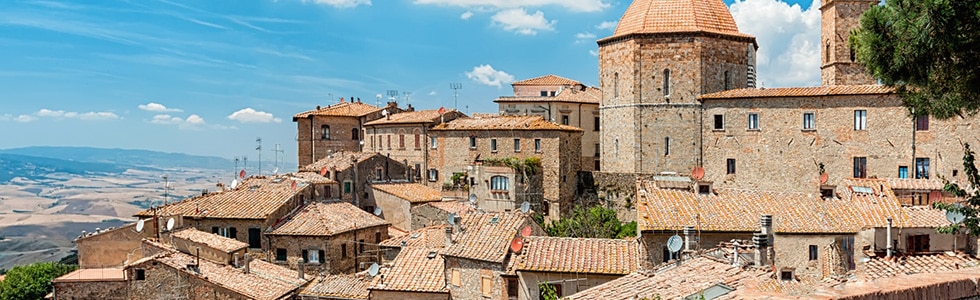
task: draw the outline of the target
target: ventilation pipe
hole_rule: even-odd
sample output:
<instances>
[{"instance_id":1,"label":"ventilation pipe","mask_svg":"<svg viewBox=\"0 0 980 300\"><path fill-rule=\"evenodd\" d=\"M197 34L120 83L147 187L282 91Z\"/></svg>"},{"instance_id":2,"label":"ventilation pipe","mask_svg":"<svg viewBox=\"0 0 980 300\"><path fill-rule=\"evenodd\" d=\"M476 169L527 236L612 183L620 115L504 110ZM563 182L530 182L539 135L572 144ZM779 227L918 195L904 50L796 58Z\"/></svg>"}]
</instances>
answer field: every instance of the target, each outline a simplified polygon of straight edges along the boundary
<instances>
[{"instance_id":1,"label":"ventilation pipe","mask_svg":"<svg viewBox=\"0 0 980 300\"><path fill-rule=\"evenodd\" d=\"M771 246L773 242L774 235L773 230L772 215L762 215L760 222L761 228L761 233L766 235L768 244Z\"/></svg>"},{"instance_id":2,"label":"ventilation pipe","mask_svg":"<svg viewBox=\"0 0 980 300\"><path fill-rule=\"evenodd\" d=\"M755 254L755 266L760 267L766 265L768 261L767 255L768 253L767 249L768 245L768 238L766 234L762 233L755 233L752 240L756 249Z\"/></svg>"},{"instance_id":3,"label":"ventilation pipe","mask_svg":"<svg viewBox=\"0 0 980 300\"><path fill-rule=\"evenodd\" d=\"M893 254L892 234L891 234L893 223L893 219L890 217L887 218L886 237L886 256L887 258L891 258Z\"/></svg>"},{"instance_id":4,"label":"ventilation pipe","mask_svg":"<svg viewBox=\"0 0 980 300\"><path fill-rule=\"evenodd\" d=\"M692 237L694 235L695 231L693 226L686 226L683 230L685 244L684 242L684 251L687 252L691 251Z\"/></svg>"},{"instance_id":5,"label":"ventilation pipe","mask_svg":"<svg viewBox=\"0 0 980 300\"><path fill-rule=\"evenodd\" d=\"M298 277L301 280L305 280L305 273L304 275L305 267L305 263L304 259L301 258L297 261Z\"/></svg>"},{"instance_id":6,"label":"ventilation pipe","mask_svg":"<svg viewBox=\"0 0 980 300\"><path fill-rule=\"evenodd\" d=\"M244 259L243 266L243 273L245 274L249 274L250 272L250 263L252 259L250 254L249 253L245 253L244 256L243 261Z\"/></svg>"},{"instance_id":7,"label":"ventilation pipe","mask_svg":"<svg viewBox=\"0 0 980 300\"><path fill-rule=\"evenodd\" d=\"M452 226L445 228L445 235L446 239L445 242L445 246L447 247L453 244L452 237L453 232L453 228Z\"/></svg>"}]
</instances>

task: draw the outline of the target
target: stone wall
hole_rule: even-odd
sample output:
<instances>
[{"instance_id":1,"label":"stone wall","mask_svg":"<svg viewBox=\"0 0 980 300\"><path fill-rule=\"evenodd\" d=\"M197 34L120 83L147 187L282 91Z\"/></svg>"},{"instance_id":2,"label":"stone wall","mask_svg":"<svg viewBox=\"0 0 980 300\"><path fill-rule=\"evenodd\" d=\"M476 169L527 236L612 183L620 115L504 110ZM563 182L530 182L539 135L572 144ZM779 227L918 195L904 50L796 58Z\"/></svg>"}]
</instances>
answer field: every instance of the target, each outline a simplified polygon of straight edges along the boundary
<instances>
[{"instance_id":1,"label":"stone wall","mask_svg":"<svg viewBox=\"0 0 980 300\"><path fill-rule=\"evenodd\" d=\"M360 151L360 138L364 136L361 126L364 122L364 118L350 117L313 116L311 128L311 119L305 118L296 120L298 133L297 138L298 155L297 159L300 168L326 157L329 152L344 151ZM324 138L323 125L328 125L330 130L329 137ZM352 130L359 130L358 139L352 139Z\"/></svg>"},{"instance_id":2,"label":"stone wall","mask_svg":"<svg viewBox=\"0 0 980 300\"><path fill-rule=\"evenodd\" d=\"M370 196L375 200L376 205L382 209L382 213L380 217L391 223L393 227L397 228L401 230L410 231L412 230L412 220L411 209L413 205L409 201L375 189L369 189Z\"/></svg>"},{"instance_id":3,"label":"stone wall","mask_svg":"<svg viewBox=\"0 0 980 300\"><path fill-rule=\"evenodd\" d=\"M600 117L598 104L555 102L542 100L533 102L499 102L499 108L501 115L509 115L516 116L525 115L540 116L553 122L561 124L563 117L567 117L569 122L565 124L583 129L583 135L581 139L581 171L596 171L595 161L600 158L596 154L601 152L596 146L600 143L599 134L600 128L595 127L595 119ZM541 109L542 106L548 109Z\"/></svg>"},{"instance_id":4,"label":"stone wall","mask_svg":"<svg viewBox=\"0 0 980 300\"><path fill-rule=\"evenodd\" d=\"M375 300L404 300L408 299L429 300L447 300L451 299L449 293L424 293L418 292L396 291L372 290L370 294L370 299Z\"/></svg>"},{"instance_id":5,"label":"stone wall","mask_svg":"<svg viewBox=\"0 0 980 300\"><path fill-rule=\"evenodd\" d=\"M446 263L446 272L447 284L453 299L506 299L506 282L501 276L504 271L504 266L499 263L486 262L454 257L448 257L444 256ZM484 294L482 289L484 279L489 280L489 289L487 294ZM454 280L454 273L458 275L458 285Z\"/></svg>"},{"instance_id":6,"label":"stone wall","mask_svg":"<svg viewBox=\"0 0 980 300\"><path fill-rule=\"evenodd\" d=\"M128 282L124 281L76 281L72 282L60 281L52 281L54 299L64 300L83 299L93 299L116 300L133 299L128 296Z\"/></svg>"},{"instance_id":7,"label":"stone wall","mask_svg":"<svg viewBox=\"0 0 980 300\"><path fill-rule=\"evenodd\" d=\"M189 299L250 299L249 297L234 292L201 279L182 270L175 269L166 264L147 261L126 269L127 276L135 279L128 282L128 299L155 299L162 295L172 295L185 296ZM135 273L137 269L144 269L145 280L135 280L136 276Z\"/></svg>"},{"instance_id":8,"label":"stone wall","mask_svg":"<svg viewBox=\"0 0 980 300\"><path fill-rule=\"evenodd\" d=\"M389 239L387 225L359 229L355 231L347 232L328 237L306 236L269 236L272 246L266 256L267 260L294 269L298 269L297 263L302 257L302 250L313 251L323 250L325 257L320 257L321 263L317 264L306 263L305 268L308 273L314 273L321 270L329 274L352 273L362 270L359 264L364 263L368 265L372 262L380 263L378 242ZM276 255L277 249L286 249L287 261L276 261ZM359 245L364 244L362 252Z\"/></svg>"},{"instance_id":9,"label":"stone wall","mask_svg":"<svg viewBox=\"0 0 980 300\"><path fill-rule=\"evenodd\" d=\"M608 208L615 210L620 221L627 222L635 221L637 216L635 195L637 180L644 176L636 174L613 173L603 172L593 172L594 186L599 203Z\"/></svg>"},{"instance_id":10,"label":"stone wall","mask_svg":"<svg viewBox=\"0 0 980 300\"><path fill-rule=\"evenodd\" d=\"M389 157L394 160L413 167L418 164L420 169L424 169L426 165L425 159L428 142L427 127L420 124L408 124L399 126L373 126L366 129L365 151L376 152ZM405 176L399 176L400 179Z\"/></svg>"},{"instance_id":11,"label":"stone wall","mask_svg":"<svg viewBox=\"0 0 980 300\"><path fill-rule=\"evenodd\" d=\"M863 66L855 61L848 42L851 30L859 27L859 21L861 14L877 3L877 0L824 0L820 8L822 13L821 24L822 58L821 73L822 85L849 85L876 84L877 80L868 74Z\"/></svg>"},{"instance_id":12,"label":"stone wall","mask_svg":"<svg viewBox=\"0 0 980 300\"><path fill-rule=\"evenodd\" d=\"M449 212L435 207L431 205L421 205L410 208L412 226L411 230L414 230L429 226L447 223Z\"/></svg>"},{"instance_id":13,"label":"stone wall","mask_svg":"<svg viewBox=\"0 0 980 300\"><path fill-rule=\"evenodd\" d=\"M148 238L155 237L156 231L156 224L151 220L146 221L142 232L136 232L135 228L136 223L129 224L103 233L80 238L75 241L78 251L79 267L84 269L91 268L101 268L122 266L127 261L132 261L141 258L140 252L135 250L140 248L141 242L143 238Z\"/></svg>"}]
</instances>

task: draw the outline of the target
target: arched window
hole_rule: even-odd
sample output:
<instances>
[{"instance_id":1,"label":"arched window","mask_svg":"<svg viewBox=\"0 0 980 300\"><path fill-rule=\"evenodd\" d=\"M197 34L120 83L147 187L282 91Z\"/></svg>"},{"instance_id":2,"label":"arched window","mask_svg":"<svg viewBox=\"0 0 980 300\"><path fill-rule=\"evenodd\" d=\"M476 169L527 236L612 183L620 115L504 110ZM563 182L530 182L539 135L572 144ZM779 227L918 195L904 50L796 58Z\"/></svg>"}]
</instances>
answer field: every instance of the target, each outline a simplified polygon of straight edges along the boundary
<instances>
[{"instance_id":1,"label":"arched window","mask_svg":"<svg viewBox=\"0 0 980 300\"><path fill-rule=\"evenodd\" d=\"M504 176L494 176L492 177L491 178L491 190L498 191L505 191L509 190L509 178L508 178Z\"/></svg>"},{"instance_id":2,"label":"arched window","mask_svg":"<svg viewBox=\"0 0 980 300\"><path fill-rule=\"evenodd\" d=\"M321 138L326 140L329 139L330 139L330 126L328 125L322 125L321 128Z\"/></svg>"},{"instance_id":3,"label":"arched window","mask_svg":"<svg viewBox=\"0 0 980 300\"><path fill-rule=\"evenodd\" d=\"M668 69L664 69L663 74L663 94L665 97L670 96L670 70Z\"/></svg>"},{"instance_id":4,"label":"arched window","mask_svg":"<svg viewBox=\"0 0 980 300\"><path fill-rule=\"evenodd\" d=\"M357 128L353 128L351 131L352 140L359 140L359 131Z\"/></svg>"},{"instance_id":5,"label":"arched window","mask_svg":"<svg viewBox=\"0 0 980 300\"><path fill-rule=\"evenodd\" d=\"M619 79L619 75L620 74L616 73L614 75L614 81L613 85L614 97L619 97L619 91L618 87Z\"/></svg>"}]
</instances>

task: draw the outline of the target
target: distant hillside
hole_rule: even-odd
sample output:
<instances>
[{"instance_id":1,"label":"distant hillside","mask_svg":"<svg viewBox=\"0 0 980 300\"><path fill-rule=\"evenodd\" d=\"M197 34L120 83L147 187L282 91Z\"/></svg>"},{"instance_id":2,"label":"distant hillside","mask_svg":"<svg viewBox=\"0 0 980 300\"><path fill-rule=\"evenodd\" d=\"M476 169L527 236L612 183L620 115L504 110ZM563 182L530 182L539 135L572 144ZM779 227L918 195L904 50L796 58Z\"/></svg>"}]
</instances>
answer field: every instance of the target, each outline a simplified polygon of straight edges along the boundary
<instances>
[{"instance_id":1,"label":"distant hillside","mask_svg":"<svg viewBox=\"0 0 980 300\"><path fill-rule=\"evenodd\" d=\"M0 153L0 183L6 182L15 177L23 177L33 179L41 178L50 173L65 173L78 175L101 174L111 174L124 172L128 167L109 163L95 163L72 161L52 158L40 157L3 153Z\"/></svg>"},{"instance_id":2,"label":"distant hillside","mask_svg":"<svg viewBox=\"0 0 980 300\"><path fill-rule=\"evenodd\" d=\"M217 157L199 156L177 153L168 153L144 150L110 149L79 147L27 147L1 150L0 153L60 159L70 161L113 164L118 165L165 168L223 169L234 169L234 161Z\"/></svg>"}]
</instances>

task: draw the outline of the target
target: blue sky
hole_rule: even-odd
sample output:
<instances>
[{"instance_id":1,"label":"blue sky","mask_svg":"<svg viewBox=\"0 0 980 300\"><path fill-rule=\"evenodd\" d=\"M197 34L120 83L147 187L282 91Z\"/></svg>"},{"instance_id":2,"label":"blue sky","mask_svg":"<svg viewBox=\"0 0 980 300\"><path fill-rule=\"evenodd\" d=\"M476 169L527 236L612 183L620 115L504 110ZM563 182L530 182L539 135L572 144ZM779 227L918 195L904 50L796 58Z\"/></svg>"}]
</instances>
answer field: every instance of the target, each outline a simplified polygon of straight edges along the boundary
<instances>
[{"instance_id":1,"label":"blue sky","mask_svg":"<svg viewBox=\"0 0 980 300\"><path fill-rule=\"evenodd\" d=\"M220 0L209 1L157 0L30 1L8 0L0 3L0 149L40 145L144 149L228 157L246 155L255 160L255 139L262 136L265 160L272 159L274 144L280 144L288 161L295 161L296 127L291 115L352 96L373 104L379 95L398 90L400 104L407 101L420 110L454 106L450 83L460 83L459 108L465 112L495 112L494 97L511 94L509 82L552 73L597 86L598 68L595 39L608 36L631 1L619 0ZM766 87L819 85L819 9L811 1L751 0L726 0L742 31L757 36L760 44L760 79Z\"/></svg>"}]
</instances>

